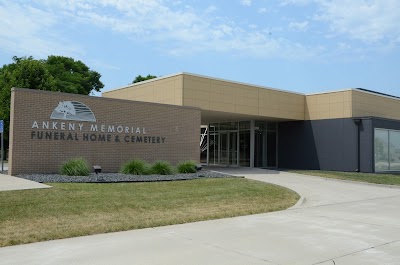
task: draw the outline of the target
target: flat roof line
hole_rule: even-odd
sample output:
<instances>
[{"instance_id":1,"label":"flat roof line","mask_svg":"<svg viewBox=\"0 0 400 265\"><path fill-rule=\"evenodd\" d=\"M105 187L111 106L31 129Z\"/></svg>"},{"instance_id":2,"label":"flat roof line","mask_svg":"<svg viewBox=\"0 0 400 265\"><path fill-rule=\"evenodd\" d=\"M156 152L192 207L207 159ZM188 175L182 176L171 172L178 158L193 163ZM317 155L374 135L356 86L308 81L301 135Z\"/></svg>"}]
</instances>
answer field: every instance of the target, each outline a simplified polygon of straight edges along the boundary
<instances>
[{"instance_id":1,"label":"flat roof line","mask_svg":"<svg viewBox=\"0 0 400 265\"><path fill-rule=\"evenodd\" d=\"M357 88L354 90L357 90L370 93L375 94L381 96L383 96L392 98L396 99L400 99L400 97L384 93L372 90L361 88Z\"/></svg>"},{"instance_id":2,"label":"flat roof line","mask_svg":"<svg viewBox=\"0 0 400 265\"><path fill-rule=\"evenodd\" d=\"M104 93L123 89L136 86L137 85L141 85L152 82L164 79L181 75L187 75L201 78L205 78L214 80L218 81L227 82L235 84L244 85L259 88L272 90L282 92L300 95L306 95L303 93L280 89L263 86L247 83L234 81L225 79L212 77L185 72L180 72L178 73L172 74L164 76L162 76L137 83L132 84L125 86L113 89L103 92Z\"/></svg>"},{"instance_id":3,"label":"flat roof line","mask_svg":"<svg viewBox=\"0 0 400 265\"><path fill-rule=\"evenodd\" d=\"M280 89L264 86L247 83L241 82L225 79L213 77L202 75L195 74L187 72L182 72L182 74L184 74L196 77L211 79L213 80L227 82L236 84L249 86L259 88L273 90L281 92L292 93L292 94L305 95L304 93L297 92L286 90Z\"/></svg>"},{"instance_id":4,"label":"flat roof line","mask_svg":"<svg viewBox=\"0 0 400 265\"><path fill-rule=\"evenodd\" d=\"M326 94L339 92L343 92L347 91L354 90L354 88L347 88L343 89L333 90L322 92L318 92L306 94L306 96L318 95L322 94Z\"/></svg>"},{"instance_id":5,"label":"flat roof line","mask_svg":"<svg viewBox=\"0 0 400 265\"><path fill-rule=\"evenodd\" d=\"M162 76L155 78L143 81L136 83L130 84L125 86L119 87L102 92L103 95L103 93L107 93L109 92L123 89L136 86L136 85L140 85L164 79L180 75L181 75L185 72L181 72L177 73L168 75Z\"/></svg>"},{"instance_id":6,"label":"flat roof line","mask_svg":"<svg viewBox=\"0 0 400 265\"><path fill-rule=\"evenodd\" d=\"M349 91L354 90L369 94L393 99L400 100L400 97L379 92L367 89L361 88L349 88L334 90L323 92L319 92L311 93L307 94L303 93L280 89L264 86L247 83L235 81L219 78L202 75L185 72L180 72L176 73L163 76L136 83L131 84L121 87L102 92L101 94L136 86L164 79L181 75L187 75L195 77L204 78L219 81L242 85L271 90L288 93L307 96L317 95L324 94L339 92Z\"/></svg>"}]
</instances>

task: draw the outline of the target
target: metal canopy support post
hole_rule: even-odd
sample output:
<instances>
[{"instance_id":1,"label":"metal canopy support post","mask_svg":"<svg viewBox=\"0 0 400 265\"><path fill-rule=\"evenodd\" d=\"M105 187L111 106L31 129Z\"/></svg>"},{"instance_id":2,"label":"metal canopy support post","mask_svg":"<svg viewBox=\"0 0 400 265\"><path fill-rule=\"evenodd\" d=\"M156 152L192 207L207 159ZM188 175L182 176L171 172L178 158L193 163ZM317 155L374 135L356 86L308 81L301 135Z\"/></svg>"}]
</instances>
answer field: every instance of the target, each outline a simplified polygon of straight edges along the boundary
<instances>
[{"instance_id":1,"label":"metal canopy support post","mask_svg":"<svg viewBox=\"0 0 400 265\"><path fill-rule=\"evenodd\" d=\"M361 152L360 135L360 126L362 123L362 119L353 119L353 122L356 124L357 128L357 165L356 172L360 172L361 162L361 157L360 159ZM390 161L389 162L390 164Z\"/></svg>"},{"instance_id":2,"label":"metal canopy support post","mask_svg":"<svg viewBox=\"0 0 400 265\"><path fill-rule=\"evenodd\" d=\"M255 141L255 122L256 121L252 120L250 122L250 167L253 168L254 166L254 159Z\"/></svg>"}]
</instances>

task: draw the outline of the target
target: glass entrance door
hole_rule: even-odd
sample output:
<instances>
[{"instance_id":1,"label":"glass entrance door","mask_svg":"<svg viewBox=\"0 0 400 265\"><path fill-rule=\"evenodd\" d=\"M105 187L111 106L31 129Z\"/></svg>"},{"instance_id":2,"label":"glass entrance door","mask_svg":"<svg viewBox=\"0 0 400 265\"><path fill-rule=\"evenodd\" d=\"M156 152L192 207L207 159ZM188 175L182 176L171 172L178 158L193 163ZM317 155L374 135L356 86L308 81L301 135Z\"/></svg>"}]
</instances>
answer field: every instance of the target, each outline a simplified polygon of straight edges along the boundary
<instances>
[{"instance_id":1,"label":"glass entrance door","mask_svg":"<svg viewBox=\"0 0 400 265\"><path fill-rule=\"evenodd\" d=\"M237 165L238 147L237 149L238 143L238 133L236 132L229 132L229 165Z\"/></svg>"},{"instance_id":2,"label":"glass entrance door","mask_svg":"<svg viewBox=\"0 0 400 265\"><path fill-rule=\"evenodd\" d=\"M237 165L238 145L237 143L238 139L238 134L235 130L235 132L221 132L220 135L220 151L219 164L222 165Z\"/></svg>"},{"instance_id":3,"label":"glass entrance door","mask_svg":"<svg viewBox=\"0 0 400 265\"><path fill-rule=\"evenodd\" d=\"M229 134L226 132L221 132L220 135L220 151L219 164L222 165L228 165L229 159L229 151L228 153L229 147Z\"/></svg>"}]
</instances>

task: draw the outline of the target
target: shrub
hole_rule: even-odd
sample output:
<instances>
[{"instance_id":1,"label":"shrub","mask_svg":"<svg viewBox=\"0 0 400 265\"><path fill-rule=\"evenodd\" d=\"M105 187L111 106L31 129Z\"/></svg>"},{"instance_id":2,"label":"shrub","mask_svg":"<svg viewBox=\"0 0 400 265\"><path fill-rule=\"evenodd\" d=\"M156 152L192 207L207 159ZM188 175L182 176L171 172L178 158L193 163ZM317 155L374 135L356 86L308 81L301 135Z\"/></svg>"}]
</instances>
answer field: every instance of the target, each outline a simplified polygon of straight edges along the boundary
<instances>
[{"instance_id":1,"label":"shrub","mask_svg":"<svg viewBox=\"0 0 400 265\"><path fill-rule=\"evenodd\" d=\"M126 174L141 175L145 175L149 174L149 165L145 162L141 160L131 160L124 164L121 169L120 172Z\"/></svg>"},{"instance_id":2,"label":"shrub","mask_svg":"<svg viewBox=\"0 0 400 265\"><path fill-rule=\"evenodd\" d=\"M177 165L177 171L180 173L195 173L197 172L196 167L196 163L193 161L186 161Z\"/></svg>"},{"instance_id":3,"label":"shrub","mask_svg":"<svg viewBox=\"0 0 400 265\"><path fill-rule=\"evenodd\" d=\"M173 170L172 166L167 162L165 161L157 161L152 165L151 169L151 173L153 174L166 175L170 175L174 173Z\"/></svg>"},{"instance_id":4,"label":"shrub","mask_svg":"<svg viewBox=\"0 0 400 265\"><path fill-rule=\"evenodd\" d=\"M85 176L89 175L90 172L90 168L87 162L84 158L75 158L69 160L62 164L60 171L61 175L76 176Z\"/></svg>"}]
</instances>

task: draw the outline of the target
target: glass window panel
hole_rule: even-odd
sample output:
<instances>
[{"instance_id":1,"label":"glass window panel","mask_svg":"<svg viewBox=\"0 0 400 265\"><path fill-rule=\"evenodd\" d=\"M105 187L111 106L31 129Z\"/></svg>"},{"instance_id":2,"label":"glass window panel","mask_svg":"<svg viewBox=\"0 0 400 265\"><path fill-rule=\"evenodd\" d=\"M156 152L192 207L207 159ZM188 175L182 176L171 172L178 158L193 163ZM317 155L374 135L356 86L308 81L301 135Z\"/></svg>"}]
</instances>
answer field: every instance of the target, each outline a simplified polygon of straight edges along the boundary
<instances>
[{"instance_id":1,"label":"glass window panel","mask_svg":"<svg viewBox=\"0 0 400 265\"><path fill-rule=\"evenodd\" d=\"M211 124L209 125L210 131L210 132L214 131L218 131L219 129L219 124Z\"/></svg>"},{"instance_id":2,"label":"glass window panel","mask_svg":"<svg viewBox=\"0 0 400 265\"><path fill-rule=\"evenodd\" d=\"M277 166L276 155L277 151L276 144L277 144L276 137L276 132L272 131L268 131L267 134L267 166L270 167L275 167Z\"/></svg>"},{"instance_id":3,"label":"glass window panel","mask_svg":"<svg viewBox=\"0 0 400 265\"><path fill-rule=\"evenodd\" d=\"M249 167L250 165L250 131L240 131L239 134L239 165L245 167Z\"/></svg>"},{"instance_id":4,"label":"glass window panel","mask_svg":"<svg viewBox=\"0 0 400 265\"><path fill-rule=\"evenodd\" d=\"M400 132L398 131L389 131L389 162L390 170L400 171Z\"/></svg>"},{"instance_id":5,"label":"glass window panel","mask_svg":"<svg viewBox=\"0 0 400 265\"><path fill-rule=\"evenodd\" d=\"M266 131L267 129L267 122L265 121L255 121L255 130L259 130Z\"/></svg>"},{"instance_id":6,"label":"glass window panel","mask_svg":"<svg viewBox=\"0 0 400 265\"><path fill-rule=\"evenodd\" d=\"M274 131L276 131L277 123L275 122L268 122L267 126L267 130L270 131L276 132Z\"/></svg>"},{"instance_id":7,"label":"glass window panel","mask_svg":"<svg viewBox=\"0 0 400 265\"><path fill-rule=\"evenodd\" d=\"M375 130L374 148L375 166L375 171L379 172L380 171L385 171L389 170L389 152L388 148L389 140L389 134L388 130L376 129Z\"/></svg>"},{"instance_id":8,"label":"glass window panel","mask_svg":"<svg viewBox=\"0 0 400 265\"><path fill-rule=\"evenodd\" d=\"M210 131L210 142L209 149L210 147L209 154L209 164L218 164L218 135L219 137L218 133L211 133Z\"/></svg>"},{"instance_id":9,"label":"glass window panel","mask_svg":"<svg viewBox=\"0 0 400 265\"><path fill-rule=\"evenodd\" d=\"M237 132L230 132L229 135L229 164L232 165L237 165L237 150L238 152L237 143L237 136L238 138Z\"/></svg>"},{"instance_id":10,"label":"glass window panel","mask_svg":"<svg viewBox=\"0 0 400 265\"><path fill-rule=\"evenodd\" d=\"M242 130L250 130L250 121L241 121L243 122L239 122L239 129Z\"/></svg>"},{"instance_id":11,"label":"glass window panel","mask_svg":"<svg viewBox=\"0 0 400 265\"><path fill-rule=\"evenodd\" d=\"M221 132L220 135L220 147L219 164L222 165L228 165L228 159L229 151L228 146L229 148L228 137L228 133L226 132Z\"/></svg>"},{"instance_id":12,"label":"glass window panel","mask_svg":"<svg viewBox=\"0 0 400 265\"><path fill-rule=\"evenodd\" d=\"M228 122L224 123L220 123L220 129L221 131L226 130L237 130L238 128L238 122Z\"/></svg>"}]
</instances>

